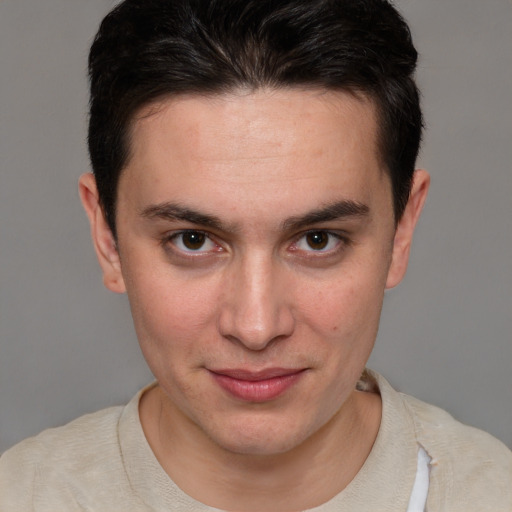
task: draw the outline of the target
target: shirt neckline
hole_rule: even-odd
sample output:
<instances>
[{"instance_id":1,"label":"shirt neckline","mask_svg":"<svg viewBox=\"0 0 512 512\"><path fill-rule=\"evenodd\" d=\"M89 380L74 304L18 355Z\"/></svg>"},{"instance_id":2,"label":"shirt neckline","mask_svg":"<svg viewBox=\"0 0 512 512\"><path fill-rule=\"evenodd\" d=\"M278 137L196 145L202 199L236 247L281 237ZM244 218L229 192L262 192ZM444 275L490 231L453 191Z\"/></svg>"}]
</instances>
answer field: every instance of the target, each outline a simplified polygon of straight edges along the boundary
<instances>
[{"instance_id":1,"label":"shirt neckline","mask_svg":"<svg viewBox=\"0 0 512 512\"><path fill-rule=\"evenodd\" d=\"M407 509L416 474L418 446L415 437L413 422L400 396L381 375L367 369L366 377L373 380L382 397L382 418L376 440L363 466L346 488L327 502L308 511L312 512L349 511L365 508L369 510L393 511ZM119 420L118 429L119 443L126 475L135 494L152 510L177 509L209 512L220 511L196 500L181 490L161 467L144 435L139 415L139 402L143 393L155 386L155 382L139 391L124 408Z\"/></svg>"}]
</instances>

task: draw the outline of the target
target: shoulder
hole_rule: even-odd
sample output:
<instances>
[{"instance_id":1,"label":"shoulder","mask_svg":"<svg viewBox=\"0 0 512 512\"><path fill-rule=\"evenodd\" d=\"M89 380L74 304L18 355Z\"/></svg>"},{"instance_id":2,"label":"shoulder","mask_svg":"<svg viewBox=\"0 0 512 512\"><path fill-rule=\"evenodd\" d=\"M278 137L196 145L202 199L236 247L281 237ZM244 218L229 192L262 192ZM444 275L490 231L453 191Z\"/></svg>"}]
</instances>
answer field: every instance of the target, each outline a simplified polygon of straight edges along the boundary
<instances>
[{"instance_id":1,"label":"shoulder","mask_svg":"<svg viewBox=\"0 0 512 512\"><path fill-rule=\"evenodd\" d=\"M20 510L33 510L33 502L38 501L52 503L66 503L68 507L72 506L66 498L66 494L73 495L74 502L80 494L80 487L87 484L87 480L94 480L98 467L104 467L119 472L120 458L117 437L117 426L123 407L119 406L85 415L61 427L49 429L14 446L0 457L0 507L1 511ZM46 496L48 489L52 489L52 496Z\"/></svg>"},{"instance_id":2,"label":"shoulder","mask_svg":"<svg viewBox=\"0 0 512 512\"><path fill-rule=\"evenodd\" d=\"M434 451L454 459L454 464L467 466L469 459L473 459L477 462L488 462L490 467L495 466L501 469L512 470L512 452L500 441L491 435L479 429L464 424L456 420L446 411L438 407L421 401L413 397L400 393L401 397L410 411L414 421L418 441L423 442Z\"/></svg>"},{"instance_id":3,"label":"shoulder","mask_svg":"<svg viewBox=\"0 0 512 512\"><path fill-rule=\"evenodd\" d=\"M400 393L401 398L408 409L414 422L417 440L431 457L431 508L435 510L512 510L512 452L501 442L486 432L463 424L453 418L448 412L409 396Z\"/></svg>"},{"instance_id":4,"label":"shoulder","mask_svg":"<svg viewBox=\"0 0 512 512\"><path fill-rule=\"evenodd\" d=\"M116 440L116 432L118 420L123 410L122 406L109 408L82 416L63 426L48 429L35 436L21 442L3 454L0 458L2 469L8 461L14 462L18 459L31 460L38 464L47 463L57 461L62 464L73 464L76 459L76 454L82 454L87 458L91 456L91 446L97 446L99 442L107 445Z\"/></svg>"}]
</instances>

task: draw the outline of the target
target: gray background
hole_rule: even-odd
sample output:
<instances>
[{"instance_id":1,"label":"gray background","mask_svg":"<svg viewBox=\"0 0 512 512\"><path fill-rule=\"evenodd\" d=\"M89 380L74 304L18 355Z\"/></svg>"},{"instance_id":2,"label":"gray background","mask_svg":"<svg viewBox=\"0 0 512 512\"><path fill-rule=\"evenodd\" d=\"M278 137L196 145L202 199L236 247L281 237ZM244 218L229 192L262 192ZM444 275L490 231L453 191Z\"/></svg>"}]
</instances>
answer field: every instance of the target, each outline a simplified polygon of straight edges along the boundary
<instances>
[{"instance_id":1,"label":"gray background","mask_svg":"<svg viewBox=\"0 0 512 512\"><path fill-rule=\"evenodd\" d=\"M104 291L89 236L88 226L77 197L77 177L88 169L85 141L87 94L85 72L88 47L101 17L116 3L109 0L0 0L0 451L46 427L62 424L85 412L126 401L152 377L143 362L131 325L126 298ZM428 129L420 162L433 176L430 197L418 229L408 275L399 288L386 294L381 331L370 363L400 389L445 408L462 421L486 429L512 447L512 199L512 2L508 0L403 0L398 3L412 27L421 56L418 78L423 91L425 113Z\"/></svg>"}]
</instances>

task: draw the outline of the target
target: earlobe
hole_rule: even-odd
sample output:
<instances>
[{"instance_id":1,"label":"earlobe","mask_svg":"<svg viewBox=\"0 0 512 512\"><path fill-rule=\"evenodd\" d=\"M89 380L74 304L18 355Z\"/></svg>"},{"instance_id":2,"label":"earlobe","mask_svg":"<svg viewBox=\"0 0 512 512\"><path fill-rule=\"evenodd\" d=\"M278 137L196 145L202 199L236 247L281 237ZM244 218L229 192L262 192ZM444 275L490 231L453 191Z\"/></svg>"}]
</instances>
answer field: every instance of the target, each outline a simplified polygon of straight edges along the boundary
<instances>
[{"instance_id":1,"label":"earlobe","mask_svg":"<svg viewBox=\"0 0 512 512\"><path fill-rule=\"evenodd\" d=\"M119 255L114 237L105 219L104 213L99 201L99 197L95 179L93 173L86 173L79 178L79 194L90 223L92 240L103 274L103 281L106 287L110 290L117 293L123 293L126 291L121 269L121 265Z\"/></svg>"},{"instance_id":2,"label":"earlobe","mask_svg":"<svg viewBox=\"0 0 512 512\"><path fill-rule=\"evenodd\" d=\"M411 191L407 205L395 231L391 263L388 273L386 285L386 290L395 286L403 279L406 272L409 259L410 249L415 228L426 199L430 182L430 175L424 170L420 169L415 171Z\"/></svg>"}]
</instances>

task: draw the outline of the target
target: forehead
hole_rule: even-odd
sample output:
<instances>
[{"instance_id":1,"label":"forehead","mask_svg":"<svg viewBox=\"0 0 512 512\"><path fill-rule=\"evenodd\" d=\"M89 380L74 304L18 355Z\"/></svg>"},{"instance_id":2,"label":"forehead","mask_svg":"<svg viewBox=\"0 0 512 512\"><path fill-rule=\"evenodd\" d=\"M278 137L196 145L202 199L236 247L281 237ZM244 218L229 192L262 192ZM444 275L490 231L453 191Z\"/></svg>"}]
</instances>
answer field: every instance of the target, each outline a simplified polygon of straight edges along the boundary
<instances>
[{"instance_id":1,"label":"forehead","mask_svg":"<svg viewBox=\"0 0 512 512\"><path fill-rule=\"evenodd\" d=\"M366 133L365 144L376 150L377 120L376 109L373 101L362 94L338 91L283 88L248 91L242 90L224 94L171 96L142 107L136 114L131 125L132 142L138 143L147 144L147 134L154 138L151 127L166 124L170 129L172 125L180 130L175 135L177 140L185 136L187 150L194 145L200 150L211 141L213 135L230 135L229 131L236 135L234 140L229 137L230 150L236 141L238 150L246 156L249 149L257 150L257 145L262 144L266 150L279 146L286 149L286 141L293 143L299 135L324 138L329 143L328 132L332 132L357 118L358 124ZM210 132L211 124L222 126L222 131ZM207 147L208 153L215 157L215 148Z\"/></svg>"},{"instance_id":2,"label":"forehead","mask_svg":"<svg viewBox=\"0 0 512 512\"><path fill-rule=\"evenodd\" d=\"M120 188L131 183L140 198L144 193L155 202L202 196L215 203L214 195L228 197L232 194L243 197L246 203L277 199L270 191L270 187L280 191L280 199L318 189L325 194L328 189L337 197L351 194L368 195L376 186L387 187L387 180L378 156L376 109L369 99L342 92L284 89L249 92L243 91L212 96L193 95L170 98L151 104L140 111L133 121L129 162L121 177Z\"/></svg>"}]
</instances>

